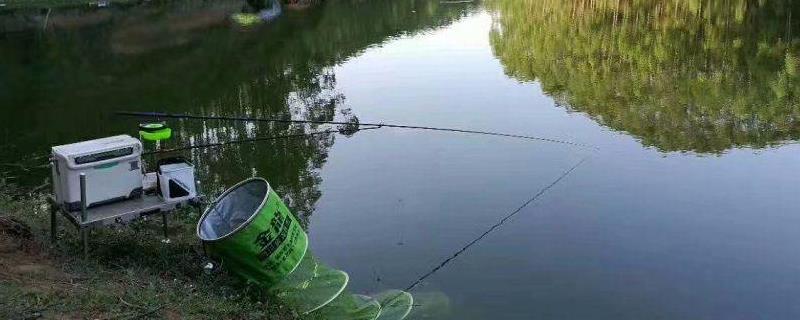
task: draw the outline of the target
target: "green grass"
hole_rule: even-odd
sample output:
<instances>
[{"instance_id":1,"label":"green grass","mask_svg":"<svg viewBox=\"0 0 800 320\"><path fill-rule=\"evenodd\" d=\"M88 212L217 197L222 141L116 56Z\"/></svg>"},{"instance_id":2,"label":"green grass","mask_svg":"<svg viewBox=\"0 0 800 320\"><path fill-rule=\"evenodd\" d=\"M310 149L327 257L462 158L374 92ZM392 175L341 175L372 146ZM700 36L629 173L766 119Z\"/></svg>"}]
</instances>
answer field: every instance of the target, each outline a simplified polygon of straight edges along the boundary
<instances>
[{"instance_id":1,"label":"green grass","mask_svg":"<svg viewBox=\"0 0 800 320\"><path fill-rule=\"evenodd\" d=\"M19 319L31 317L55 318L130 319L136 318L249 319L295 319L291 311L272 303L257 290L242 283L224 272L206 273L202 267L206 260L194 233L194 225L199 213L193 210L180 211L170 222L171 243L162 243L161 219L142 221L128 226L94 231L91 236L89 260L82 259L79 238L75 228L62 218L59 219L59 246L51 246L49 240L49 214L45 200L41 195L11 196L16 193L12 187L0 185L0 218L13 218L30 226L33 239L14 238L7 234L0 235L0 319Z\"/></svg>"}]
</instances>

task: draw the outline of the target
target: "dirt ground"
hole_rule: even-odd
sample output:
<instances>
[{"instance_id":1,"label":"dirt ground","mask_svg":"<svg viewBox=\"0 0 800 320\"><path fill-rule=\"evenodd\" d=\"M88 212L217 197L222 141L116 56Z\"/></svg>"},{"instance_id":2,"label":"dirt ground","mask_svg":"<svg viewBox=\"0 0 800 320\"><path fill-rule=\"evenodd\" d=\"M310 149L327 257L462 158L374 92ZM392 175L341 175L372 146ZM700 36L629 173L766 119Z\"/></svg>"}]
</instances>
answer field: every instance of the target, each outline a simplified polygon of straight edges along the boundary
<instances>
[{"instance_id":1,"label":"dirt ground","mask_svg":"<svg viewBox=\"0 0 800 320\"><path fill-rule=\"evenodd\" d=\"M83 318L89 315L79 314L54 314L48 311L48 305L40 303L44 299L60 298L67 299L81 290L80 277L65 272L57 266L56 262L49 258L39 245L30 239L20 239L7 234L0 234L0 295L4 296L1 300L3 317L7 319L19 318L28 319L42 318L57 319L74 319Z\"/></svg>"}]
</instances>

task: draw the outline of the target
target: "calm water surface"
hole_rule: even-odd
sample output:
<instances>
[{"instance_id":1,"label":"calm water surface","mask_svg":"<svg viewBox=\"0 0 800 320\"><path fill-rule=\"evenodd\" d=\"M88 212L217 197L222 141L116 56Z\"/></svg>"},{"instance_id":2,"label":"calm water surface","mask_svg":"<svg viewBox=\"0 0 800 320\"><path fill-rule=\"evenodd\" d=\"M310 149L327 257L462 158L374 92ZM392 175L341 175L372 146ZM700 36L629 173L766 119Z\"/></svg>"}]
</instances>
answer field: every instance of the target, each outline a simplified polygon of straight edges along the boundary
<instances>
[{"instance_id":1,"label":"calm water surface","mask_svg":"<svg viewBox=\"0 0 800 320\"><path fill-rule=\"evenodd\" d=\"M113 110L137 110L331 120L357 117L363 122L383 122L498 131L564 140L596 146L597 150L560 144L463 134L387 129L359 132L349 137L333 134L185 152L199 165L206 192L214 194L251 175L265 176L308 223L312 249L325 262L350 273L352 291L368 293L409 286L485 232L492 231L417 285L412 292L438 296L446 319L794 319L800 316L800 275L799 226L800 146L793 143L800 134L800 12L788 0L769 3L693 1L678 5L672 2L597 1L589 4L518 0L455 4L407 1L332 1L306 11L289 11L275 21L246 29L228 23L229 13L252 9L236 1L184 4L156 4L99 10L61 10L44 25L40 12L3 13L0 40L0 162L34 166L50 145L118 133L134 133L136 120L114 118ZM178 136L171 146L320 130L324 127L173 121ZM9 181L28 186L40 185L48 172L5 165L0 171ZM498 228L491 227L584 159L583 164Z\"/></svg>"}]
</instances>

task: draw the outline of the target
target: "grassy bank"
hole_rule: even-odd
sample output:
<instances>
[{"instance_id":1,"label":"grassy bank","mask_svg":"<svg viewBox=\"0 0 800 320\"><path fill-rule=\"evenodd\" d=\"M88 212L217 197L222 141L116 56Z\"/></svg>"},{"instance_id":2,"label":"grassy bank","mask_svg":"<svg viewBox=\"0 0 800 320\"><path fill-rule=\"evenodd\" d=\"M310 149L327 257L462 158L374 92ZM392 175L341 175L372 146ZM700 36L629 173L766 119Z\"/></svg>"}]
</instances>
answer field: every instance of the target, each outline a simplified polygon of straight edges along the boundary
<instances>
[{"instance_id":1,"label":"grassy bank","mask_svg":"<svg viewBox=\"0 0 800 320\"><path fill-rule=\"evenodd\" d=\"M54 8L106 7L112 5L131 5L139 3L144 1L138 0L4 0L0 0L0 10L5 9L40 9L45 8L56 9ZM280 2L291 9L304 9L323 1L321 0L281 0Z\"/></svg>"},{"instance_id":2,"label":"grassy bank","mask_svg":"<svg viewBox=\"0 0 800 320\"><path fill-rule=\"evenodd\" d=\"M0 9L29 9L52 8L50 9L69 7L104 7L113 4L119 5L133 3L137 2L137 0L114 0L110 1L106 0L7 0L5 1L0 1L3 4Z\"/></svg>"},{"instance_id":3,"label":"grassy bank","mask_svg":"<svg viewBox=\"0 0 800 320\"><path fill-rule=\"evenodd\" d=\"M49 240L49 213L42 195L20 195L13 187L0 185L0 319L56 318L61 319L137 319L148 318L239 319L246 318L275 319L294 319L290 311L270 303L268 299L225 273L205 273L202 267L206 261L194 235L194 225L198 212L190 210L182 211L170 223L171 243L161 243L163 237L159 220L144 221L125 228L99 230L92 233L89 260L81 260L78 232L62 218L60 222L58 246L51 246Z\"/></svg>"}]
</instances>

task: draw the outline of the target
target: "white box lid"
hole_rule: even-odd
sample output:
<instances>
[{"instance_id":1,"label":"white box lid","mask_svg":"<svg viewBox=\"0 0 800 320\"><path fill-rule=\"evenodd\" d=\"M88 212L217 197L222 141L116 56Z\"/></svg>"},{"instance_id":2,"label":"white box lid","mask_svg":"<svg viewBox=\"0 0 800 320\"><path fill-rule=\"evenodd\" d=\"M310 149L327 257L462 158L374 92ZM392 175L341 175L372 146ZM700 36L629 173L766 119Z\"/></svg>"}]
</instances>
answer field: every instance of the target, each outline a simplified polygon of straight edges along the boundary
<instances>
[{"instance_id":1,"label":"white box lid","mask_svg":"<svg viewBox=\"0 0 800 320\"><path fill-rule=\"evenodd\" d=\"M134 151L134 154L141 150L141 143L139 140L127 135L119 135L110 137L86 141L76 143L57 146L52 147L52 152L57 155L64 157L87 154L97 152L107 151L125 147L138 146Z\"/></svg>"},{"instance_id":2,"label":"white box lid","mask_svg":"<svg viewBox=\"0 0 800 320\"><path fill-rule=\"evenodd\" d=\"M159 168L162 173L172 172L181 170L186 169L190 169L194 167L191 164L187 163L173 163L175 164L171 164L161 165Z\"/></svg>"}]
</instances>

